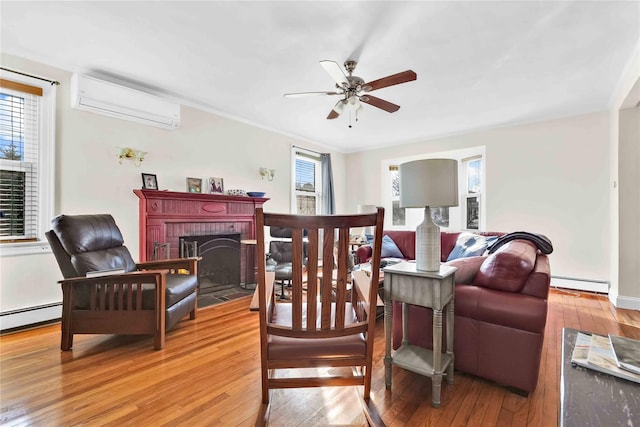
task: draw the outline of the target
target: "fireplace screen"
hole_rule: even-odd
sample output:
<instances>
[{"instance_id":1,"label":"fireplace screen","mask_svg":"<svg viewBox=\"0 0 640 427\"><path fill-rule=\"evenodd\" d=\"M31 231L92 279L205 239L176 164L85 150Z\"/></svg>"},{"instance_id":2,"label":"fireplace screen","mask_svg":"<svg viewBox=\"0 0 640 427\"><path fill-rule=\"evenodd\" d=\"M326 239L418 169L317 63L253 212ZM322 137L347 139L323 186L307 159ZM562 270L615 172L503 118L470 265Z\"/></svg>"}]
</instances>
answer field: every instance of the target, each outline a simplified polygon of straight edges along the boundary
<instances>
[{"instance_id":1,"label":"fireplace screen","mask_svg":"<svg viewBox=\"0 0 640 427\"><path fill-rule=\"evenodd\" d=\"M179 238L180 256L185 257L196 255L202 257L198 266L199 288L201 293L217 291L240 285L241 276L241 253L240 232L231 234L217 234L201 236L183 236Z\"/></svg>"}]
</instances>

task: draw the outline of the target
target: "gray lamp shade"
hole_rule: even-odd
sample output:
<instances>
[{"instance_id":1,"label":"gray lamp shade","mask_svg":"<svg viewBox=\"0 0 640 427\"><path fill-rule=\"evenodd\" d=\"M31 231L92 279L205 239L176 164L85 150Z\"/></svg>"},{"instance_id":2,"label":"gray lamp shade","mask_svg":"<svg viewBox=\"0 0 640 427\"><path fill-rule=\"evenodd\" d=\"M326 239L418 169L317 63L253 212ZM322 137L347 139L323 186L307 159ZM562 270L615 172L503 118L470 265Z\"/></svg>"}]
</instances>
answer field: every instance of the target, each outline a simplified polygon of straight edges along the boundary
<instances>
[{"instance_id":1,"label":"gray lamp shade","mask_svg":"<svg viewBox=\"0 0 640 427\"><path fill-rule=\"evenodd\" d=\"M458 184L457 161L452 159L425 159L400 164L399 169L400 193L400 207L404 208L433 207L443 207L458 206Z\"/></svg>"}]
</instances>

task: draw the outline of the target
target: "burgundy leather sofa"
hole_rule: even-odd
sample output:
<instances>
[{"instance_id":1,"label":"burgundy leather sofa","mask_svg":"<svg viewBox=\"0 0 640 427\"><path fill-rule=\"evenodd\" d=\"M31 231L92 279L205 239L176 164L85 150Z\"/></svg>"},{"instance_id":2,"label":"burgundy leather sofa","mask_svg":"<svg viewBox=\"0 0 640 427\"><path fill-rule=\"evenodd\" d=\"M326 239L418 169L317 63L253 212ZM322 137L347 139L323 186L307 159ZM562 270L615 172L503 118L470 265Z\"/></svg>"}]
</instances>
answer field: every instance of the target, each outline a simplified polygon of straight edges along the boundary
<instances>
[{"instance_id":1,"label":"burgundy leather sofa","mask_svg":"<svg viewBox=\"0 0 640 427\"><path fill-rule=\"evenodd\" d=\"M535 243L529 240L515 239L507 242L490 255L460 258L447 263L458 268L456 273L454 343L455 368L460 371L475 375L528 393L535 390L538 378L547 313L547 300L550 281L550 269L548 257L539 251ZM416 306L409 306L408 338L411 343L431 349L432 335L432 314L430 309ZM415 231L385 231L396 243L407 259L415 259ZM400 347L402 335L402 314L399 303L395 303L393 313L393 349ZM441 238L441 258L444 263L454 246L459 233L443 232ZM358 251L361 262L367 259L367 247L363 246ZM488 235L499 235L503 233L477 233Z\"/></svg>"}]
</instances>

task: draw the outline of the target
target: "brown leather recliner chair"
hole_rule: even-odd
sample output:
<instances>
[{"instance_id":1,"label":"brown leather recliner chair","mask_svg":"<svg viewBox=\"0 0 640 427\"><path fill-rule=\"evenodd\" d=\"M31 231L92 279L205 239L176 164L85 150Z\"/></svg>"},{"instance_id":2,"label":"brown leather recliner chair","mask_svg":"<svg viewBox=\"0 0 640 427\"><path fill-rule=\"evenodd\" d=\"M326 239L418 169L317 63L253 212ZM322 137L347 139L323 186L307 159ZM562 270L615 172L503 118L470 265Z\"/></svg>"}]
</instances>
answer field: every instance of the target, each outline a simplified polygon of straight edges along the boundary
<instances>
[{"instance_id":1,"label":"brown leather recliner chair","mask_svg":"<svg viewBox=\"0 0 640 427\"><path fill-rule=\"evenodd\" d=\"M61 350L68 350L72 348L74 334L80 333L93 334L154 335L154 349L163 349L165 340L165 330L169 329L188 314L195 320L197 299L197 258L189 258L135 263L124 243L123 237L112 216L107 214L93 215L60 215L52 220L52 229L46 235L64 278L61 282L63 294ZM87 277L87 272L121 269L125 273Z\"/></svg>"}]
</instances>

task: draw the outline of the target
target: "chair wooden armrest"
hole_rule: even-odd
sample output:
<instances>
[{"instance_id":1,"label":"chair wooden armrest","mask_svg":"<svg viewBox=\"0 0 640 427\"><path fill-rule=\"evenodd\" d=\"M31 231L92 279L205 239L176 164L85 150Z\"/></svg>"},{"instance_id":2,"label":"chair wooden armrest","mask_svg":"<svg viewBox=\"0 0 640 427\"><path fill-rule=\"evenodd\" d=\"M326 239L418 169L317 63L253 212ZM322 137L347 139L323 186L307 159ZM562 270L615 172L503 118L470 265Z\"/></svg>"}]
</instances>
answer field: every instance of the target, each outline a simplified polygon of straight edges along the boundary
<instances>
[{"instance_id":1,"label":"chair wooden armrest","mask_svg":"<svg viewBox=\"0 0 640 427\"><path fill-rule=\"evenodd\" d=\"M202 257L191 257L189 258L180 258L160 260L148 261L136 263L136 267L141 270L158 269L172 269L170 270L184 269L188 270L191 274L197 274L197 263Z\"/></svg>"},{"instance_id":2,"label":"chair wooden armrest","mask_svg":"<svg viewBox=\"0 0 640 427\"><path fill-rule=\"evenodd\" d=\"M149 281L150 283L154 282L156 277L158 274L165 275L169 273L168 269L161 269L156 270L149 270L128 272L120 274L89 277L78 277L63 279L57 282L64 286L68 284L74 285L78 283L87 284L122 283L139 283L142 281Z\"/></svg>"}]
</instances>

